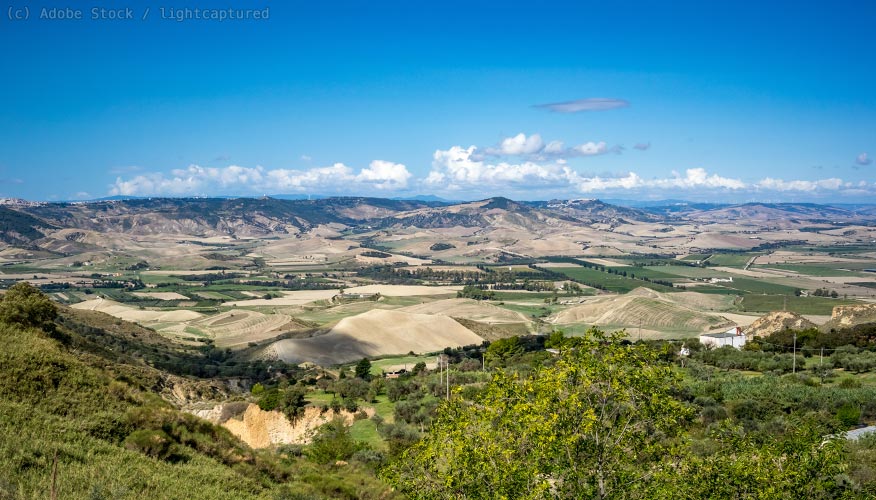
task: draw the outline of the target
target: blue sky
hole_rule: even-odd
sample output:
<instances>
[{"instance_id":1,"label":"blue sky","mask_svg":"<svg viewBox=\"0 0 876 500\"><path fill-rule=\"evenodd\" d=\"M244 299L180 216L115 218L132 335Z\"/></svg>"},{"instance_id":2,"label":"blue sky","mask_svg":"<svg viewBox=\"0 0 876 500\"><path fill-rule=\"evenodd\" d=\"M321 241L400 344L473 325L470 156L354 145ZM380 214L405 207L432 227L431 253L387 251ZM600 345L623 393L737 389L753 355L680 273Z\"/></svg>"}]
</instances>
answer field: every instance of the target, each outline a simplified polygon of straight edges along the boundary
<instances>
[{"instance_id":1,"label":"blue sky","mask_svg":"<svg viewBox=\"0 0 876 500\"><path fill-rule=\"evenodd\" d=\"M69 7L77 2L17 2L30 8L31 19L16 22L0 16L3 76L0 83L0 197L57 200L96 198L109 195L254 195L287 193L398 196L429 193L460 200L502 195L520 199L576 198L685 199L708 201L867 201L876 199L876 64L876 4L869 2L441 2L265 2L250 0L235 3L240 8L270 8L269 20L163 20L159 7L209 7L210 2L150 3L113 0L106 5L133 8L135 21L90 20L90 9L82 7L84 20L37 20L42 7Z\"/></svg>"}]
</instances>

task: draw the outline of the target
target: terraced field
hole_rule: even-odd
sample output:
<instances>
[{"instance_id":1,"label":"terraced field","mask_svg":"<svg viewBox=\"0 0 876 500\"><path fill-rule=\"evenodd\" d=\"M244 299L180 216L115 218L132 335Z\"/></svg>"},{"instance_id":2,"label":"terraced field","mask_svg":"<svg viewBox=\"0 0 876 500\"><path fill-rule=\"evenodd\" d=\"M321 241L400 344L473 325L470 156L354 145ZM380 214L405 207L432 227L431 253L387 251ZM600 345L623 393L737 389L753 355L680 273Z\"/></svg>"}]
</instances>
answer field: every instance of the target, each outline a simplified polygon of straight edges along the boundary
<instances>
[{"instance_id":1,"label":"terraced field","mask_svg":"<svg viewBox=\"0 0 876 500\"><path fill-rule=\"evenodd\" d=\"M209 337L213 338L217 347L233 347L272 338L283 332L283 327L288 325L293 329L301 329L300 325L292 321L291 317L284 314L263 314L259 312L242 310L236 310L226 312L191 322L190 326L205 332Z\"/></svg>"}]
</instances>

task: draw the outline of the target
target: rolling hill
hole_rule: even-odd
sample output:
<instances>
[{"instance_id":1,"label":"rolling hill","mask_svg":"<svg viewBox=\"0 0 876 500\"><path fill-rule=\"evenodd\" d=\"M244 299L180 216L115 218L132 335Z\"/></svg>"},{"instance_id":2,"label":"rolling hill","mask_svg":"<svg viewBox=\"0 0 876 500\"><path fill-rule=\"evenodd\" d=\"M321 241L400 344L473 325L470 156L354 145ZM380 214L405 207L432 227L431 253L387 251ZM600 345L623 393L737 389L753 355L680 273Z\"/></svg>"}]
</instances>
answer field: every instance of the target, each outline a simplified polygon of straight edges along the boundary
<instances>
[{"instance_id":1,"label":"rolling hill","mask_svg":"<svg viewBox=\"0 0 876 500\"><path fill-rule=\"evenodd\" d=\"M442 350L446 347L456 347L482 343L483 339L447 316L409 313L396 310L382 310L374 309L358 315L344 318L326 334L304 339L285 339L276 342L266 349L265 354L293 364L307 361L326 366L354 361L367 357L375 357L413 352L424 353Z\"/></svg>"},{"instance_id":2,"label":"rolling hill","mask_svg":"<svg viewBox=\"0 0 876 500\"><path fill-rule=\"evenodd\" d=\"M606 296L584 299L583 303L562 311L551 318L551 322L560 325L582 323L589 325L610 325L616 327L655 329L668 329L692 332L701 332L715 329L731 324L729 320L716 314L703 313L703 309L719 309L728 298L690 292L671 294L660 293L649 289L639 288L625 295L615 296Z\"/></svg>"}]
</instances>

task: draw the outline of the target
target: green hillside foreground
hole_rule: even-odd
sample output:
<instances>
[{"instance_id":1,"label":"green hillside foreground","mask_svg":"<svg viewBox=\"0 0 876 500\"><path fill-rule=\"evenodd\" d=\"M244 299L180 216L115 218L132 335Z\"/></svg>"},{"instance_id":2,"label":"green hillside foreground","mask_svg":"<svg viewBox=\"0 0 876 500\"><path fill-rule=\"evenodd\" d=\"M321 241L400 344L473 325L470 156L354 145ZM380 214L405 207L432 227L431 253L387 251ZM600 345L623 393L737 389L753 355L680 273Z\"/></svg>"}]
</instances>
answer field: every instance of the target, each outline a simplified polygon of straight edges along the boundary
<instances>
[{"instance_id":1,"label":"green hillside foreground","mask_svg":"<svg viewBox=\"0 0 876 500\"><path fill-rule=\"evenodd\" d=\"M0 499L51 498L53 490L57 498L213 498L385 498L393 496L365 467L354 463L340 467L319 465L302 458L269 451L253 451L225 429L179 411L152 391L155 370L146 366L120 364L70 348L71 332L55 329L42 318L31 321L26 313L38 306L41 294L27 298L26 307L11 307L9 293L0 303L0 335L4 345L0 356Z\"/></svg>"}]
</instances>

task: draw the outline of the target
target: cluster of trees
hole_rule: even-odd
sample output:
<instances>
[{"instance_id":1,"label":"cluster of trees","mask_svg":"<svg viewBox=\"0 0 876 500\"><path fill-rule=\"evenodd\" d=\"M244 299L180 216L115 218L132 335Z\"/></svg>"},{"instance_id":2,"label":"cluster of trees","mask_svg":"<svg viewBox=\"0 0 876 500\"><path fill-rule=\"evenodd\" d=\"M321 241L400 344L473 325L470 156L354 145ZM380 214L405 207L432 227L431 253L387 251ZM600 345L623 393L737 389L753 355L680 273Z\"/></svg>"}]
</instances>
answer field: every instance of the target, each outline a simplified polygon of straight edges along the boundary
<instances>
[{"instance_id":1,"label":"cluster of trees","mask_svg":"<svg viewBox=\"0 0 876 500\"><path fill-rule=\"evenodd\" d=\"M260 383L255 383L251 390L252 394L258 397L258 404L261 409L265 411L271 411L276 410L283 413L293 422L302 414L307 403L305 398L307 391L306 387L300 384L288 386L282 388L276 387L266 390L264 386Z\"/></svg>"},{"instance_id":2,"label":"cluster of trees","mask_svg":"<svg viewBox=\"0 0 876 500\"><path fill-rule=\"evenodd\" d=\"M495 291L485 289L480 286L470 285L465 285L462 290L457 291L457 298L469 298L477 300L491 300L495 298Z\"/></svg>"},{"instance_id":3,"label":"cluster of trees","mask_svg":"<svg viewBox=\"0 0 876 500\"><path fill-rule=\"evenodd\" d=\"M49 332L55 331L55 320L58 315L58 310L54 303L38 289L27 282L21 281L10 287L0 300L0 322L17 325L27 328L37 328Z\"/></svg>"},{"instance_id":4,"label":"cluster of trees","mask_svg":"<svg viewBox=\"0 0 876 500\"><path fill-rule=\"evenodd\" d=\"M830 357L830 365L855 373L871 372L876 368L876 352L858 349L857 347L849 345L837 348Z\"/></svg>"},{"instance_id":5,"label":"cluster of trees","mask_svg":"<svg viewBox=\"0 0 876 500\"><path fill-rule=\"evenodd\" d=\"M793 368L793 358L791 354L745 350L739 350L729 346L725 346L717 349L703 350L695 354L695 358L707 364L720 368L764 372L787 373L791 372Z\"/></svg>"},{"instance_id":6,"label":"cluster of trees","mask_svg":"<svg viewBox=\"0 0 876 500\"><path fill-rule=\"evenodd\" d=\"M748 418L757 418L761 410L722 390L720 385L705 381L689 386L659 351L644 343L631 343L619 336L591 330L585 338L567 339L557 334L549 341L562 349L560 357L544 359L529 374L502 370L494 372L489 383L470 398L461 391L440 405L429 432L383 471L384 478L411 498L833 498L851 492L851 485L840 478L848 466L843 458L843 444L840 438L825 438L825 428L810 419L785 416L785 426L773 435L748 433L743 422ZM702 430L699 408L719 408L727 413ZM729 412L725 409L727 401L736 401Z\"/></svg>"},{"instance_id":7,"label":"cluster of trees","mask_svg":"<svg viewBox=\"0 0 876 500\"><path fill-rule=\"evenodd\" d=\"M823 297L838 298L839 294L834 290L829 290L826 288L820 288L812 292L812 295L818 297Z\"/></svg>"}]
</instances>

